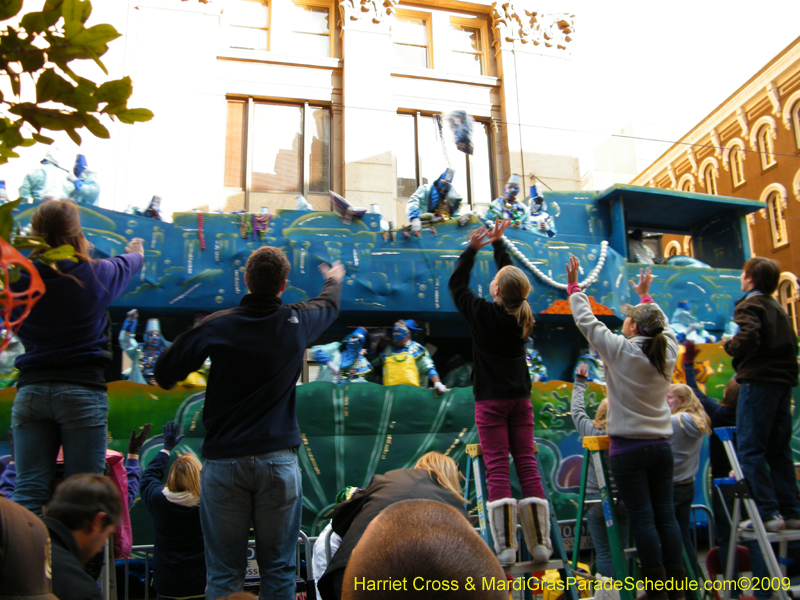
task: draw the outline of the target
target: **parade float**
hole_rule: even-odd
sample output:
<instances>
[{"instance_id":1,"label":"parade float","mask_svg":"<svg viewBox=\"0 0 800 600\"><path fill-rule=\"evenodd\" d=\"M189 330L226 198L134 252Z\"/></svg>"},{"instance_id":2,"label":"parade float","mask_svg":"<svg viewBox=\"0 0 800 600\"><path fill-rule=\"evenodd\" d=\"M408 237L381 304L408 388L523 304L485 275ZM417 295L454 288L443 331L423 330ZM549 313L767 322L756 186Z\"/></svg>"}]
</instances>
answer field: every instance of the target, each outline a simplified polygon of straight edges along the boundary
<instances>
[{"instance_id":1,"label":"parade float","mask_svg":"<svg viewBox=\"0 0 800 600\"><path fill-rule=\"evenodd\" d=\"M314 298L323 284L316 266L340 260L346 267L339 318L318 343L341 340L356 327L390 327L398 319L414 319L424 330L424 342L440 350L433 358L446 381L444 359L460 353L470 359L469 333L449 295L447 283L470 232L482 222L476 215L463 226L454 218L423 229L420 236L382 229L380 215L351 210L332 212L283 210L254 214L175 213L173 223L81 205L82 226L98 257L121 254L129 238L145 239L145 266L111 309L115 339L128 311L137 309L143 319L161 318L164 336L170 340L192 325L195 316L235 306L247 292L243 279L244 265L252 250L264 244L283 248L292 266L283 300L286 304ZM574 519L583 453L569 413L574 368L588 346L569 315L564 269L570 255L575 254L585 268L580 285L590 297L595 314L612 329L622 325L621 305L636 300L627 281L637 275L641 266L630 253L629 232L634 229L691 237L694 258L674 257L651 266L655 279L650 292L669 317L678 309L691 313L705 330L720 339L740 297L740 268L750 253L745 216L764 207L755 201L617 184L603 191L549 192L543 196L559 228L553 237L510 227L505 236L513 259L529 276L534 290L529 298L536 320L533 342L539 366L548 372L547 381L536 381L531 392L541 467L550 483L558 519ZM297 414L304 443L299 453L303 475L304 503L303 528L311 535L319 532L339 490L347 485L366 486L373 474L410 466L429 449L445 452L465 466L465 445L478 442L471 387L451 387L445 394L418 387L312 382L297 387ZM121 380L109 383L109 447L124 452L131 430L151 421L156 433L167 420L177 420L185 437L177 451L200 453L204 432L202 420L204 387L187 383L168 390ZM701 379L709 395L719 398L733 371L720 343L701 345ZM491 251L481 251L472 272L471 289L487 298L495 269ZM14 388L0 391L0 455L5 453ZM152 528L145 510L137 503L133 509L135 544L152 542ZM591 382L586 404L590 414L606 394L603 384ZM37 203L20 206L13 218L24 228ZM156 435L143 447L144 465L161 447ZM698 501L710 505L708 486L698 486ZM707 459L702 460L701 474L707 471Z\"/></svg>"}]
</instances>

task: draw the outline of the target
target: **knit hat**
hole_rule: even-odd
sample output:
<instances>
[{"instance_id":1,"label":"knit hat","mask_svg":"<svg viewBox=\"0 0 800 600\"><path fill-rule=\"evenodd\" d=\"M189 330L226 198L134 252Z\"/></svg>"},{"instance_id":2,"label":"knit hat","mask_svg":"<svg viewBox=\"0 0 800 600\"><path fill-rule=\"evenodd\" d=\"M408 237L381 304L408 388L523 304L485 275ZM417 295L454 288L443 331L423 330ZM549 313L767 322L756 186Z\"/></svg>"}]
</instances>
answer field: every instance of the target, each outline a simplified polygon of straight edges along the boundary
<instances>
[{"instance_id":1,"label":"knit hat","mask_svg":"<svg viewBox=\"0 0 800 600\"><path fill-rule=\"evenodd\" d=\"M0 581L2 585L0 592L0 600L58 600L52 591L51 549L49 535L46 527L42 521L30 511L11 501L0 497Z\"/></svg>"},{"instance_id":2,"label":"knit hat","mask_svg":"<svg viewBox=\"0 0 800 600\"><path fill-rule=\"evenodd\" d=\"M662 332L663 328L668 324L665 316L659 307L654 303L641 303L635 306L628 304L622 305L620 309L623 315L630 316L637 327L640 333L646 336L654 336Z\"/></svg>"}]
</instances>

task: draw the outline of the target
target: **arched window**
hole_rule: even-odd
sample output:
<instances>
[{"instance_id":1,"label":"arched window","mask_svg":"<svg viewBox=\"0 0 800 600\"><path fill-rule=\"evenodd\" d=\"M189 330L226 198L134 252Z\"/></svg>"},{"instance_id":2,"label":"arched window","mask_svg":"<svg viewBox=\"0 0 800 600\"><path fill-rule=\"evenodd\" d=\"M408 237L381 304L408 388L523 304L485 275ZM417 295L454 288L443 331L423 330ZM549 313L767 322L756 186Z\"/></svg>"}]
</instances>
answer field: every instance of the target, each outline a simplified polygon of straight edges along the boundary
<instances>
[{"instance_id":1,"label":"arched window","mask_svg":"<svg viewBox=\"0 0 800 600\"><path fill-rule=\"evenodd\" d=\"M685 173L680 179L678 185L678 190L686 192L695 192L695 182L694 177L689 173Z\"/></svg>"},{"instance_id":2,"label":"arched window","mask_svg":"<svg viewBox=\"0 0 800 600\"><path fill-rule=\"evenodd\" d=\"M744 154L743 149L739 144L731 147L729 156L730 164L730 168L732 180L732 184L734 188L744 183L745 181L744 177L743 162Z\"/></svg>"},{"instance_id":3,"label":"arched window","mask_svg":"<svg viewBox=\"0 0 800 600\"><path fill-rule=\"evenodd\" d=\"M760 154L762 169L766 169L776 163L775 162L773 147L773 130L769 124L763 126L758 130L757 139L758 150Z\"/></svg>"},{"instance_id":4,"label":"arched window","mask_svg":"<svg viewBox=\"0 0 800 600\"><path fill-rule=\"evenodd\" d=\"M672 240L667 246L665 252L666 257L668 258L682 254L681 253L681 246L678 241Z\"/></svg>"},{"instance_id":5,"label":"arched window","mask_svg":"<svg viewBox=\"0 0 800 600\"><path fill-rule=\"evenodd\" d=\"M798 282L792 273L783 273L778 288L778 298L780 303L786 311L792 324L796 335L800 335L800 316L798 313L798 303L800 299L798 296Z\"/></svg>"},{"instance_id":6,"label":"arched window","mask_svg":"<svg viewBox=\"0 0 800 600\"><path fill-rule=\"evenodd\" d=\"M785 217L785 198L777 191L772 191L767 198L766 202L773 243L773 247L777 248L786 245L788 242Z\"/></svg>"},{"instance_id":7,"label":"arched window","mask_svg":"<svg viewBox=\"0 0 800 600\"><path fill-rule=\"evenodd\" d=\"M791 112L791 118L792 124L794 131L796 147L800 150L800 100L793 105Z\"/></svg>"},{"instance_id":8,"label":"arched window","mask_svg":"<svg viewBox=\"0 0 800 600\"><path fill-rule=\"evenodd\" d=\"M715 169L714 165L710 163L704 167L703 172L703 179L705 186L707 194L717 195L717 187L716 180Z\"/></svg>"}]
</instances>

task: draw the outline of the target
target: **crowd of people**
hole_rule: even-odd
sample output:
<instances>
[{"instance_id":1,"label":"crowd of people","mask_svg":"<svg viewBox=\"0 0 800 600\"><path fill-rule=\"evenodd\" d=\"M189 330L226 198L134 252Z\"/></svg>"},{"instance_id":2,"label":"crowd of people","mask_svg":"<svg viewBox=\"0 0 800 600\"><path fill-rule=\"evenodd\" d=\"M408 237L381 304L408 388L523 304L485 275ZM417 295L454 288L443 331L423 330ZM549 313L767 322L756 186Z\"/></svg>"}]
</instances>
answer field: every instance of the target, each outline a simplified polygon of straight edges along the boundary
<instances>
[{"instance_id":1,"label":"crowd of people","mask_svg":"<svg viewBox=\"0 0 800 600\"><path fill-rule=\"evenodd\" d=\"M298 450L302 441L295 413L295 391L306 351L337 317L345 268L339 263L319 266L324 284L318 296L304 303L282 304L291 265L281 249L261 246L247 260L244 277L249 292L237 307L211 314L158 353L150 377L167 390L211 360L203 417L206 433L201 462L192 454L181 455L168 470L171 453L182 440L177 423L165 423L163 448L149 463L139 483L138 456L151 425L130 435L127 488L105 476L108 402L103 371L111 359L108 307L143 265L142 240L132 239L121 256L92 261L74 203L54 201L40 205L32 217L32 230L52 247L72 245L77 260L35 265L48 287L18 331L27 351L16 360L20 375L12 412L15 473L12 502L0 498L2 532L16 526L33 549L49 536L53 547L52 584L20 568L20 595L53 593L60 599L100 598L93 562L113 534L124 548L128 505L138 493L155 523L155 586L159 598L225 598L243 591L251 526L260 578L260 599L295 598L296 549L303 502ZM780 273L775 261L756 257L745 262L740 280L744 295L733 316L741 330L724 344L737 373L720 405L698 390L692 366L698 350L689 342L684 356L688 385L672 385L672 373L678 360L678 341L665 315L649 294L653 276L647 268L631 283L641 302L621 307L626 317L619 335L598 320L577 282L581 263L573 256L566 268L570 306L578 329L604 364L607 398L592 419L585 411L587 368L579 368L573 390L572 413L580 435L610 435L609 461L617 495L635 539L643 577L656 581L686 579L683 553L696 557L687 531L702 438L717 426L736 423L741 464L768 531L800 527L800 504L791 455L791 388L797 384L797 343L786 313L773 297ZM451 294L472 335L475 418L487 468L489 525L496 545L492 553L469 522L457 462L436 451L423 455L413 467L374 476L367 489L349 491L334 511L330 527L336 541L333 556L317 576L322 599L374 597L399 589L374 589L367 582L420 579L438 584L414 591L424 599L448 590L468 590L468 579L505 580L502 567L517 561L517 518L534 559L544 563L552 554L551 515L534 452L534 417L530 401L531 379L524 350L535 321L527 299L532 287L526 275L512 264L502 241L509 220L473 231L449 282ZM488 301L469 290L470 274L479 251L491 243L497 269ZM597 550L599 574L615 576L601 516L590 512L589 523ZM712 435L711 457L713 473L728 474L723 451ZM512 498L508 455L513 456L523 498ZM681 589L668 592L648 588L648 596L660 600L683 598ZM63 451L64 480L51 492L60 447ZM484 598L506 597L503 585L471 594ZM753 570L766 569L754 550ZM687 565L696 575L700 568L696 561ZM446 202L441 189L431 197ZM26 286L25 274L12 288Z\"/></svg>"}]
</instances>

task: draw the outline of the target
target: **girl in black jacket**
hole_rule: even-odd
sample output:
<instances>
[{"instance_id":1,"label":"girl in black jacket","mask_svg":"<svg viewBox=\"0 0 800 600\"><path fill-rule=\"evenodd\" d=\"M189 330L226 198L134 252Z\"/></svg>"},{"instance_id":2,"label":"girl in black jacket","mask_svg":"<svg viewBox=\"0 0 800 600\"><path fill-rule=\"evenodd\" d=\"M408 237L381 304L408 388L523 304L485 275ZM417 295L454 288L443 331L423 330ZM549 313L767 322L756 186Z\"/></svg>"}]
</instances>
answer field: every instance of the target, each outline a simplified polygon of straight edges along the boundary
<instances>
[{"instance_id":1,"label":"girl in black jacket","mask_svg":"<svg viewBox=\"0 0 800 600\"><path fill-rule=\"evenodd\" d=\"M534 451L534 426L531 402L531 381L525 354L525 344L533 328L534 320L527 300L531 287L526 275L511 263L502 238L510 222L506 220L489 230L482 227L472 234L467 248L458 260L449 285L456 307L467 322L473 338L473 387L476 403L476 422L486 465L488 492L488 515L496 552L502 565L514 564L516 557L516 525L518 512L528 548L537 562L547 561L551 554L549 506L545 499ZM475 295L469 288L470 275L477 252L490 243L494 248L494 257L498 272L490 285L491 302ZM511 451L524 497L519 503L511 497L508 455Z\"/></svg>"}]
</instances>

